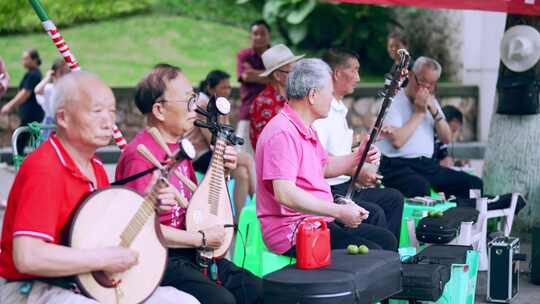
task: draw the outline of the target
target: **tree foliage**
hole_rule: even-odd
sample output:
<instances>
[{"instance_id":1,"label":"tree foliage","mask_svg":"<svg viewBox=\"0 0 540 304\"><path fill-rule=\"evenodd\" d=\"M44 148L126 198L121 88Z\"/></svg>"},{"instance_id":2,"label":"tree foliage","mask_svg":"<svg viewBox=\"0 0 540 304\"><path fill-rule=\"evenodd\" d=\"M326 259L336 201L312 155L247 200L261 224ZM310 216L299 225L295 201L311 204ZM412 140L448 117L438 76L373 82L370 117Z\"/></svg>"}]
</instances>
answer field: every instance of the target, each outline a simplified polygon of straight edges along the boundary
<instances>
[{"instance_id":1,"label":"tree foliage","mask_svg":"<svg viewBox=\"0 0 540 304\"><path fill-rule=\"evenodd\" d=\"M288 45L296 46L307 50L311 50L318 54L331 47L342 47L354 50L360 54L362 69L372 72L383 73L388 70L390 62L386 50L386 37L390 28L397 24L394 11L380 6L323 2L312 0L239 0L238 3L255 2L262 3L264 19L276 27Z\"/></svg>"},{"instance_id":2,"label":"tree foliage","mask_svg":"<svg viewBox=\"0 0 540 304\"><path fill-rule=\"evenodd\" d=\"M413 57L424 55L436 58L445 67L444 72L445 77L451 76L457 67L455 67L450 49L456 46L452 35L455 30L448 17L442 11L397 7L385 7L374 5L366 5L343 3L336 3L313 0L237 0L237 4L251 3L261 7L264 18L276 28L284 39L286 44L310 51L317 55L331 47L342 47L354 50L360 55L362 69L371 74L381 74L387 72L391 63L386 50L386 39L390 31L398 27L409 39Z\"/></svg>"},{"instance_id":3,"label":"tree foliage","mask_svg":"<svg viewBox=\"0 0 540 304\"><path fill-rule=\"evenodd\" d=\"M87 21L100 20L116 16L132 14L147 10L151 7L151 0L94 0L90 1L86 0L42 0L43 5L51 18L57 25L62 26L70 25L82 21ZM0 2L0 33L11 33L32 31L41 29L41 24L28 0L5 0Z\"/></svg>"}]
</instances>

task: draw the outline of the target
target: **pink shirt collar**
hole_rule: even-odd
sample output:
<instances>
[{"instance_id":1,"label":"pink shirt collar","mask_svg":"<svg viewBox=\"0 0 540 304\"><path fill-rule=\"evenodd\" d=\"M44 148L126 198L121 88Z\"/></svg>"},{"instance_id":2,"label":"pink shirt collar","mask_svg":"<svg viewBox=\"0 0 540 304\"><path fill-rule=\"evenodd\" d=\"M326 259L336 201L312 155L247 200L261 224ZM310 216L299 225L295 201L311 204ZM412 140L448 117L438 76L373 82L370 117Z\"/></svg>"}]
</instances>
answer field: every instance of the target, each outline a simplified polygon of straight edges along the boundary
<instances>
[{"instance_id":1,"label":"pink shirt collar","mask_svg":"<svg viewBox=\"0 0 540 304\"><path fill-rule=\"evenodd\" d=\"M286 117L295 127L299 132L302 137L307 140L316 141L317 139L316 131L310 126L306 126L304 122L303 122L298 114L286 103L280 113Z\"/></svg>"}]
</instances>

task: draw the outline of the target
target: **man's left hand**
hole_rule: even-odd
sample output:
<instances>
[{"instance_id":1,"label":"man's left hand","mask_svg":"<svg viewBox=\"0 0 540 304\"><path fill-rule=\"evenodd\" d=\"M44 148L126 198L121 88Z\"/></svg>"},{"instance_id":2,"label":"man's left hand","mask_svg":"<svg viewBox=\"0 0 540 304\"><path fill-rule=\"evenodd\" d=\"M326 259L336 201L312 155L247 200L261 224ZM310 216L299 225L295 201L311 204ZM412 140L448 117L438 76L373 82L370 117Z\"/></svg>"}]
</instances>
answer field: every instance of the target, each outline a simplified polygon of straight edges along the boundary
<instances>
[{"instance_id":1,"label":"man's left hand","mask_svg":"<svg viewBox=\"0 0 540 304\"><path fill-rule=\"evenodd\" d=\"M366 162L374 165L377 166L379 165L381 157L381 153L379 149L375 146L371 145L367 155ZM369 139L369 135L367 135L362 141L359 147L354 151L353 152L355 153L354 160L354 166L357 166L358 163L366 146Z\"/></svg>"},{"instance_id":2,"label":"man's left hand","mask_svg":"<svg viewBox=\"0 0 540 304\"><path fill-rule=\"evenodd\" d=\"M380 164L381 157L381 153L379 149L375 146L373 144L370 148L370 149L367 156L367 163L377 166Z\"/></svg>"},{"instance_id":3,"label":"man's left hand","mask_svg":"<svg viewBox=\"0 0 540 304\"><path fill-rule=\"evenodd\" d=\"M362 169L358 177L357 182L364 186L368 187L372 187L376 186L380 184L383 177L383 176L378 174L378 173L368 169L364 168L365 169Z\"/></svg>"}]
</instances>

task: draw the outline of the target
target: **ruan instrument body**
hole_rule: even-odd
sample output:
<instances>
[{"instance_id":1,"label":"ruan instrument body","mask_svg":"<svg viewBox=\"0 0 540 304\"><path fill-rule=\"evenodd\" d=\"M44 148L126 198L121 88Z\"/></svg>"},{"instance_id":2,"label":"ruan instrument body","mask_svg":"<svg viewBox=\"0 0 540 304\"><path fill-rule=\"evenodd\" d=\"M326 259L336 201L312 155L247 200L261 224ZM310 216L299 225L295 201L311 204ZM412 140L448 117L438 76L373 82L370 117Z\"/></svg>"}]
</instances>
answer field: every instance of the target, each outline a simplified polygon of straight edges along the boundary
<instances>
[{"instance_id":1,"label":"ruan instrument body","mask_svg":"<svg viewBox=\"0 0 540 304\"><path fill-rule=\"evenodd\" d=\"M214 150L210 165L202 181L198 186L191 199L186 214L186 231L197 232L217 225L221 225L226 228L224 240L219 248L213 250L205 249L199 250L199 256L206 259L219 258L224 256L231 245L234 234L234 222L230 195L228 191L227 182L225 177L224 158L225 149L228 143L237 144L243 144L243 139L236 137L231 127L219 123L218 116L228 114L230 107L230 103L224 98L219 98L211 97L206 110L199 107L196 111L207 118L206 123L199 120L195 121L195 125L202 128L208 128L211 132L213 136Z\"/></svg>"},{"instance_id":2,"label":"ruan instrument body","mask_svg":"<svg viewBox=\"0 0 540 304\"><path fill-rule=\"evenodd\" d=\"M159 217L156 210L159 203L156 190L170 185L167 181L179 162L187 156L182 144L174 155L167 147L167 154L170 161L163 165L155 157L143 144L137 146L137 151L147 160L159 169L160 175L150 191L145 197L130 189L116 186L93 192L81 205L73 216L68 245L78 249L87 249L120 246L134 250L139 254L138 263L125 272L113 274L97 272L76 275L76 283L84 294L95 299L101 303L116 303L123 304L140 303L150 296L159 285L166 268L167 254L166 244L161 232ZM151 130L155 140L160 144L164 141L155 130Z\"/></svg>"},{"instance_id":3,"label":"ruan instrument body","mask_svg":"<svg viewBox=\"0 0 540 304\"><path fill-rule=\"evenodd\" d=\"M230 197L224 173L224 162L223 157L226 145L225 139L217 138L210 165L202 181L198 186L191 199L186 214L186 230L195 232L218 225L222 225L225 227L232 227L233 223L233 216ZM204 250L199 251L200 255L206 258L212 258L223 257L226 253L231 245L234 234L234 229L226 229L223 243L218 249L206 251Z\"/></svg>"},{"instance_id":4,"label":"ruan instrument body","mask_svg":"<svg viewBox=\"0 0 540 304\"><path fill-rule=\"evenodd\" d=\"M138 263L123 273L109 274L102 272L86 273L75 276L77 284L84 294L95 299L101 303L117 303L124 304L140 303L150 296L159 285L165 270L167 258L167 250L159 226L159 219L155 211L156 199L153 192L145 198L133 190L116 186L109 188L95 191L84 201L74 215L68 242L69 246L78 249L90 249L114 246L120 246L134 250L139 254Z\"/></svg>"}]
</instances>

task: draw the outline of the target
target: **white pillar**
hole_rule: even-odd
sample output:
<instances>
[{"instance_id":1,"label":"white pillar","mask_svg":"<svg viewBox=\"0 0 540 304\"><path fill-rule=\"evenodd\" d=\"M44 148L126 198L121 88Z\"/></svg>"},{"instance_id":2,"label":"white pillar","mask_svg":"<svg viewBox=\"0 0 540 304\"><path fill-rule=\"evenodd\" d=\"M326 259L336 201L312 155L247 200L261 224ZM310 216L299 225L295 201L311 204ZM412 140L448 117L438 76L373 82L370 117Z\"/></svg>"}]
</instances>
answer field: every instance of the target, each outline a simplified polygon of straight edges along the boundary
<instances>
[{"instance_id":1,"label":"white pillar","mask_svg":"<svg viewBox=\"0 0 540 304\"><path fill-rule=\"evenodd\" d=\"M479 88L479 101L477 126L478 134L478 141L487 142L491 117L494 109L494 104L496 89L496 84L500 59L500 44L504 31L506 19L506 13L500 13L477 11L463 11L461 27L461 35L462 39L461 50L462 62L463 66L458 77L461 78L463 84L472 85L477 85Z\"/></svg>"}]
</instances>

